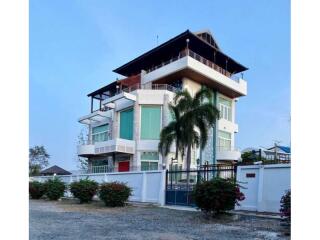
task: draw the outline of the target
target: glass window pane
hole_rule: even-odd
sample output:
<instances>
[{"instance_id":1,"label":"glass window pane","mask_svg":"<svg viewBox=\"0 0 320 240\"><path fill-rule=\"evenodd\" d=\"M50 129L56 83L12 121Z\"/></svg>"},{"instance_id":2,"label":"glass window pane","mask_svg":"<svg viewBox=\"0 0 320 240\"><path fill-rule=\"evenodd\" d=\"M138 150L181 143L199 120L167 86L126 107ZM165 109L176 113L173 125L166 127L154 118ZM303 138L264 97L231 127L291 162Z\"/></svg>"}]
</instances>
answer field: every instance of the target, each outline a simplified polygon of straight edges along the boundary
<instances>
[{"instance_id":1,"label":"glass window pane","mask_svg":"<svg viewBox=\"0 0 320 240\"><path fill-rule=\"evenodd\" d=\"M157 152L142 152L141 155L141 160L159 160L159 153Z\"/></svg>"},{"instance_id":2,"label":"glass window pane","mask_svg":"<svg viewBox=\"0 0 320 240\"><path fill-rule=\"evenodd\" d=\"M120 138L125 139L132 140L133 138L133 110L132 108L121 112L120 113Z\"/></svg>"},{"instance_id":3,"label":"glass window pane","mask_svg":"<svg viewBox=\"0 0 320 240\"><path fill-rule=\"evenodd\" d=\"M141 139L158 140L160 135L160 131L161 113L161 107L159 106L142 106L141 109Z\"/></svg>"}]
</instances>

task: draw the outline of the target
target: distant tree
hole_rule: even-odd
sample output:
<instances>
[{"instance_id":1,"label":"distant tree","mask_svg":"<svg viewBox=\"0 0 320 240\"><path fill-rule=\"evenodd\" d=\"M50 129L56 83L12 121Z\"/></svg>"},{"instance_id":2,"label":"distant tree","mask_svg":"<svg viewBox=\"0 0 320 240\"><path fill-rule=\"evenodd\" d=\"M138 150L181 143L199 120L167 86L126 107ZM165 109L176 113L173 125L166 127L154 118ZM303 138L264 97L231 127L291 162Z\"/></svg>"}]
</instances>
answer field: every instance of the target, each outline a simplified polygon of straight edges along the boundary
<instances>
[{"instance_id":1,"label":"distant tree","mask_svg":"<svg viewBox=\"0 0 320 240\"><path fill-rule=\"evenodd\" d=\"M88 168L88 162L87 158L83 157L77 155L78 168L81 170L87 170ZM83 128L80 132L78 136L78 140L77 144L80 145L81 145L85 144L87 136L88 136L87 129Z\"/></svg>"},{"instance_id":2,"label":"distant tree","mask_svg":"<svg viewBox=\"0 0 320 240\"><path fill-rule=\"evenodd\" d=\"M50 156L47 152L44 146L34 146L33 148L29 148L29 174L30 176L39 175L41 170L47 166L49 165L49 160Z\"/></svg>"}]
</instances>

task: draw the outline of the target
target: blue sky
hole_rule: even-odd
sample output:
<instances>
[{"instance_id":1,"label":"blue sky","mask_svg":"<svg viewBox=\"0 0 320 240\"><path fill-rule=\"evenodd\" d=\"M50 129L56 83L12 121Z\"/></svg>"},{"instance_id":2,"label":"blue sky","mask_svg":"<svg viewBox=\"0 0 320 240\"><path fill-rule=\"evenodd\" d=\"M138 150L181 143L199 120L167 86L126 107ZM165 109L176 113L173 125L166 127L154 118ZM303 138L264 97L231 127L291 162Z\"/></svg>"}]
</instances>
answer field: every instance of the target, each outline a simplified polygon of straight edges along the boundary
<instances>
[{"instance_id":1,"label":"blue sky","mask_svg":"<svg viewBox=\"0 0 320 240\"><path fill-rule=\"evenodd\" d=\"M274 140L280 140L283 145L290 145L290 1L286 0L236 1L123 1L98 1L30 0L30 84L30 146L44 145L51 156L50 165L56 164L67 169L76 169L76 151L77 137L82 127L77 121L78 118L89 113L91 101L85 95L107 84L119 77L112 70L156 46L156 36L159 35L159 43L164 42L186 30L196 31L204 29L210 29L222 50L236 60L249 68L244 77L248 84L248 96L239 99L236 111L236 121L239 125L239 132L236 136L236 146L240 148L266 146L272 145Z\"/></svg>"}]
</instances>

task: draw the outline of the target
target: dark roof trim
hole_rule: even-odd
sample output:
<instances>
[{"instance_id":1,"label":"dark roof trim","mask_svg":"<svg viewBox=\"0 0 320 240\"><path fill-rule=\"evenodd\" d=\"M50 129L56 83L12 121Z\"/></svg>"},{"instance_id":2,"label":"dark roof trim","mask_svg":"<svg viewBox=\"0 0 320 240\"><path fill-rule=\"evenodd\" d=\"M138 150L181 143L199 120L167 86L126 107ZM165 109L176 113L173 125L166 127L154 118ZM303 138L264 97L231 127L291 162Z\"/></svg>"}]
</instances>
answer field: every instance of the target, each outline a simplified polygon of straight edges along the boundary
<instances>
[{"instance_id":1,"label":"dark roof trim","mask_svg":"<svg viewBox=\"0 0 320 240\"><path fill-rule=\"evenodd\" d=\"M117 85L118 81L117 79L116 81L114 81L111 83L99 89L94 91L94 92L89 93L87 96L90 97L94 97L96 95L102 93L100 92L104 92L108 90L112 87L115 87Z\"/></svg>"},{"instance_id":2,"label":"dark roof trim","mask_svg":"<svg viewBox=\"0 0 320 240\"><path fill-rule=\"evenodd\" d=\"M55 174L53 173L64 175L69 175L73 174L60 167L56 165L53 166L44 170L39 173L44 174Z\"/></svg>"},{"instance_id":3,"label":"dark roof trim","mask_svg":"<svg viewBox=\"0 0 320 240\"><path fill-rule=\"evenodd\" d=\"M160 50L162 48L174 42L180 38L186 37L189 35L198 39L203 43L218 52L229 60L233 61L236 64L240 66L243 70L244 71L248 70L248 68L244 66L227 55L223 53L220 49L213 46L200 37L188 30L186 30L186 31L180 34L164 43L158 46L143 54L138 57L119 67L113 70L113 72L124 75L121 72L128 66L135 63L153 53Z\"/></svg>"},{"instance_id":4,"label":"dark roof trim","mask_svg":"<svg viewBox=\"0 0 320 240\"><path fill-rule=\"evenodd\" d=\"M141 55L132 60L125 64L113 70L113 72L115 72L117 73L127 66L139 60L144 58L145 56L149 55L154 52L176 40L186 35L191 32L188 30L186 30L186 31L180 34L164 43L156 47Z\"/></svg>"}]
</instances>

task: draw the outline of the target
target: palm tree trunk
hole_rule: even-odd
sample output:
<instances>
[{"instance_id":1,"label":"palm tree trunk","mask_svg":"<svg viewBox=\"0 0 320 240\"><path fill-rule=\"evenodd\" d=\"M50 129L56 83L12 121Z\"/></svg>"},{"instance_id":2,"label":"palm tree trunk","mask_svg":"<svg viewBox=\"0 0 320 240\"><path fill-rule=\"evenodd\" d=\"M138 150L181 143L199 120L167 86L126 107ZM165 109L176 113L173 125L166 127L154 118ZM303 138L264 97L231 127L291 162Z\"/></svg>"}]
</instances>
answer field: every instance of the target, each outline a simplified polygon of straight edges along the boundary
<instances>
[{"instance_id":1,"label":"palm tree trunk","mask_svg":"<svg viewBox=\"0 0 320 240\"><path fill-rule=\"evenodd\" d=\"M190 173L191 157L191 145L188 145L187 150L187 154L186 159L187 157L186 161L187 167L186 171L187 169L187 184L189 184L190 177Z\"/></svg>"}]
</instances>

